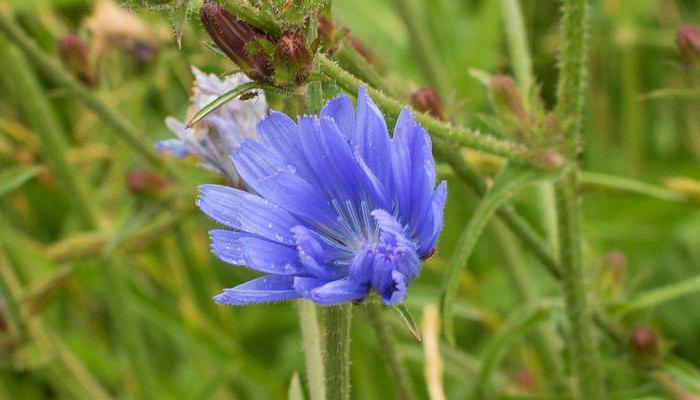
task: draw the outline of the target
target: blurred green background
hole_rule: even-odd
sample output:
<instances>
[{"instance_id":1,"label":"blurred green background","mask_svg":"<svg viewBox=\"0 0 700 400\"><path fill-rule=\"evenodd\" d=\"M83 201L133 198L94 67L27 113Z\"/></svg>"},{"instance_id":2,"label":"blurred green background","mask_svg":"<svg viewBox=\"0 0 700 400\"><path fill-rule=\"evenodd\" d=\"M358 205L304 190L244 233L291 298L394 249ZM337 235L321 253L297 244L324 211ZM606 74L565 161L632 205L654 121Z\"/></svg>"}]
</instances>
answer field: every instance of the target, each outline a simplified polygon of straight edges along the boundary
<instances>
[{"instance_id":1,"label":"blurred green background","mask_svg":"<svg viewBox=\"0 0 700 400\"><path fill-rule=\"evenodd\" d=\"M217 306L209 299L221 289L249 279L255 274L220 262L209 254L207 231L215 225L193 208L197 184L222 181L188 161L164 160L183 176L178 183L149 175L162 173L118 139L114 128L88 109L50 76L44 74L4 36L0 35L0 279L0 399L78 398L193 399L285 399L293 374L305 375L296 309L292 303L238 308ZM700 214L698 201L700 170L700 70L685 65L675 45L675 33L682 24L700 24L700 2L691 0L593 0L590 82L585 134L584 171L646 182L663 195L697 201L673 201L602 187L591 173L584 197L585 260L592 276L591 291L595 306L614 317L621 341L599 334L606 376L613 398L700 398ZM179 49L171 28L173 15L164 8L138 11L139 22L95 15L95 2L88 0L2 0L0 12L9 13L45 52L58 58L57 43L69 33L77 33L100 55L90 92L126 119L148 143L171 136L163 122L165 116L185 117L191 85L190 65L219 74L233 69L229 61L206 48L207 38L194 11ZM426 74L394 0L338 0L332 5L336 23L347 27L372 53L383 76L407 95L426 83L442 89L450 120L488 130L491 114L488 89L469 74L469 69L511 74L501 0L407 0L427 27L438 74ZM497 396L504 398L559 398L534 396L553 390L551 373L536 358L532 333L504 331L507 319L522 303L508 270L523 273L540 299L556 299L559 288L526 250L516 246L501 225L491 224L483 236L462 278L456 322L458 349L443 346L444 387L448 399L470 398L484 359L496 345L504 353L492 368ZM474 207L475 197L448 173L450 193L440 248L410 289L408 305L419 323L425 306L436 304L447 260ZM548 108L554 104L559 11L557 1L521 1L538 88ZM396 393L363 306L357 306L353 329L352 356L353 399L392 399ZM50 167L51 151L63 151L87 187L88 199L97 216L96 227L85 229L74 200ZM423 348L388 312L421 399L426 397ZM623 314L615 314L646 290L681 282L691 285L686 296ZM539 216L543 207L534 189L518 195L514 203L543 234L548 226ZM656 354L641 353L629 339L640 326L650 329L658 342ZM558 350L564 318L556 307L543 326ZM66 144L47 148L40 139L46 130L60 133ZM272 95L271 106L283 109L286 100Z\"/></svg>"}]
</instances>

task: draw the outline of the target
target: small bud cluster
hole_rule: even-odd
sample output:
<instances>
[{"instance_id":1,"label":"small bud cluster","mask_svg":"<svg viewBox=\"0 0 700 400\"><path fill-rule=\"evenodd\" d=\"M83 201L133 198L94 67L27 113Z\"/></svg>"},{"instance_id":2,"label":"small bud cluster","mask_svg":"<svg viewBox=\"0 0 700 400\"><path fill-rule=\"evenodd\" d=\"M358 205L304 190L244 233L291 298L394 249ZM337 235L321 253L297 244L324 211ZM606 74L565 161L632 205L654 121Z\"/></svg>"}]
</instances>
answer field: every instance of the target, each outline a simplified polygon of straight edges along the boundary
<instances>
[{"instance_id":1,"label":"small bud cluster","mask_svg":"<svg viewBox=\"0 0 700 400\"><path fill-rule=\"evenodd\" d=\"M285 31L278 37L273 37L233 15L212 0L206 0L200 10L200 17L204 27L217 46L253 80L279 86L297 85L303 83L309 76L313 62L313 57L305 36L293 31Z\"/></svg>"}]
</instances>

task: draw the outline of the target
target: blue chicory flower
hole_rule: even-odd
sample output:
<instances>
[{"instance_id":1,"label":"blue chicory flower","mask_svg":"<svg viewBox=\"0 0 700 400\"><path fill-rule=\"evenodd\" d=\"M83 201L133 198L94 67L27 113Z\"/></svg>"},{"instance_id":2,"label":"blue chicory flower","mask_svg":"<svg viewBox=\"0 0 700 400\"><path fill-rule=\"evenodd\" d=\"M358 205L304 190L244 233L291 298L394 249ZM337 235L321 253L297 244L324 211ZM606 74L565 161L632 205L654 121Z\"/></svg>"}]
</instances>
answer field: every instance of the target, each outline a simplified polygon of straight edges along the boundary
<instances>
[{"instance_id":1,"label":"blue chicory flower","mask_svg":"<svg viewBox=\"0 0 700 400\"><path fill-rule=\"evenodd\" d=\"M178 158L193 156L199 159L201 165L210 170L227 176L235 186L239 186L240 178L230 159L230 153L246 139L256 139L255 126L269 113L263 90L255 90L256 97L246 100L233 99L210 114L191 128L187 128L185 124L172 117L166 118L166 124L178 139L168 139L157 142L154 147L159 152L166 153ZM206 74L192 66L192 72L195 78L192 103L188 111L188 118L222 95L243 84L251 81L245 74L239 73L228 76L222 80L213 74Z\"/></svg>"},{"instance_id":2,"label":"blue chicory flower","mask_svg":"<svg viewBox=\"0 0 700 400\"><path fill-rule=\"evenodd\" d=\"M202 185L197 204L206 215L233 230L216 229L210 232L212 253L225 262L244 266L267 274L225 291L215 297L217 303L241 305L305 298L326 306L361 300L373 290L379 293L385 304L403 303L408 285L419 273L421 260L432 255L442 225L447 189L445 181L435 188L436 174L429 136L405 108L400 115L391 139L380 111L363 88L359 89L356 111L347 95L342 95L328 102L318 116L302 116L296 123L283 113L273 112L257 126L259 141L247 140L232 155L235 167L252 192L247 192L220 185Z\"/></svg>"}]
</instances>

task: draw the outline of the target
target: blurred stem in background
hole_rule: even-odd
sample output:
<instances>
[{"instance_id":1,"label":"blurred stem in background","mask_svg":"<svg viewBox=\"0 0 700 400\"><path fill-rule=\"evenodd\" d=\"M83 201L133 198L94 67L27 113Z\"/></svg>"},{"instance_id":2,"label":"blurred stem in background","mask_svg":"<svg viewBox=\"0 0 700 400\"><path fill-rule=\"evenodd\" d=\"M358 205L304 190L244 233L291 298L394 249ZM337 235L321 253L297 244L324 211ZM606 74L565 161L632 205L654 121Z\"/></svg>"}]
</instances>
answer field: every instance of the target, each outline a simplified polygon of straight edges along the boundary
<instances>
[{"instance_id":1,"label":"blurred stem in background","mask_svg":"<svg viewBox=\"0 0 700 400\"><path fill-rule=\"evenodd\" d=\"M81 177L66 159L65 142L67 138L60 128L51 105L42 91L31 66L15 48L4 46L8 50L4 52L8 73L15 78L15 82L18 87L18 93L22 93L21 104L27 118L35 123L35 129L39 136L43 152L48 158L65 195L70 199L85 228L94 229L98 227L94 202L85 191ZM120 263L111 258L104 265L104 277L107 286L111 291L109 305L114 324L121 328L114 330L127 349L125 356L130 360L129 364L135 369L125 376L133 376L138 384L140 399L152 398L155 393L152 378L152 371L149 367L139 328L129 323L128 314L130 310L126 296L129 292L127 285L127 278L123 273ZM5 16L0 15L1 26L6 26Z\"/></svg>"},{"instance_id":2,"label":"blurred stem in background","mask_svg":"<svg viewBox=\"0 0 700 400\"><path fill-rule=\"evenodd\" d=\"M415 400L418 398L409 374L405 366L392 329L386 322L383 313L383 308L380 303L370 300L366 307L369 314L370 321L374 329L379 346L379 350L382 354L387 364L389 371L396 383L398 390L398 398L405 400Z\"/></svg>"},{"instance_id":3,"label":"blurred stem in background","mask_svg":"<svg viewBox=\"0 0 700 400\"><path fill-rule=\"evenodd\" d=\"M58 60L45 53L37 44L22 31L6 12L0 10L0 31L6 35L9 39L25 53L36 66L57 83L73 94L75 98L93 111L106 123L112 126L123 140L135 151L140 154L151 164L162 169L172 178L179 178L176 170L171 164L163 162L162 158L154 152L150 145L146 144L138 130L131 125L126 118L117 111L103 102L67 71L62 66Z\"/></svg>"},{"instance_id":4,"label":"blurred stem in background","mask_svg":"<svg viewBox=\"0 0 700 400\"><path fill-rule=\"evenodd\" d=\"M579 154L587 80L588 56L588 7L587 0L563 0L561 33L563 41L560 58L560 73L557 91L557 113L562 122L568 142L567 155L571 160L556 185L557 208L559 221L559 239L562 270L562 288L568 322L568 354L571 359L571 367L577 379L577 396L582 399L596 400L605 398L605 391L602 377L590 303L590 287L587 283L592 277L586 270L582 257L582 240L577 158Z\"/></svg>"}]
</instances>

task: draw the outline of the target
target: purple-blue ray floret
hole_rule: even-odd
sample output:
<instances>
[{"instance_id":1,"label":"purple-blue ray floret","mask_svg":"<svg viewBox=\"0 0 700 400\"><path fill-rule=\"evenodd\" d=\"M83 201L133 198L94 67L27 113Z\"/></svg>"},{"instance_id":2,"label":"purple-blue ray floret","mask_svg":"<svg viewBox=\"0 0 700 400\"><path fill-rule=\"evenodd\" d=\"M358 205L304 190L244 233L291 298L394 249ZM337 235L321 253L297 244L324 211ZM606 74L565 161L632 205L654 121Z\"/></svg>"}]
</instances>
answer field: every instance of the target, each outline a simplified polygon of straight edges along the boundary
<instances>
[{"instance_id":1,"label":"purple-blue ray floret","mask_svg":"<svg viewBox=\"0 0 700 400\"><path fill-rule=\"evenodd\" d=\"M388 306L404 302L410 282L419 275L421 262L433 253L442 226L447 190L445 181L436 186L436 174L430 138L406 108L401 112L391 138L383 115L364 89L360 86L356 109L348 96L342 95L328 102L317 116L302 116L295 122L284 114L275 111L257 125L258 140L247 139L233 152L232 161L250 192L219 185L201 185L197 204L206 215L228 228L210 231L212 253L225 262L250 268L265 275L224 291L214 298L220 304L244 305L304 298L324 306L363 300L374 290Z\"/></svg>"}]
</instances>

